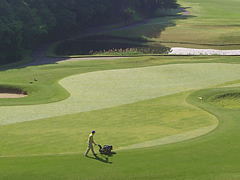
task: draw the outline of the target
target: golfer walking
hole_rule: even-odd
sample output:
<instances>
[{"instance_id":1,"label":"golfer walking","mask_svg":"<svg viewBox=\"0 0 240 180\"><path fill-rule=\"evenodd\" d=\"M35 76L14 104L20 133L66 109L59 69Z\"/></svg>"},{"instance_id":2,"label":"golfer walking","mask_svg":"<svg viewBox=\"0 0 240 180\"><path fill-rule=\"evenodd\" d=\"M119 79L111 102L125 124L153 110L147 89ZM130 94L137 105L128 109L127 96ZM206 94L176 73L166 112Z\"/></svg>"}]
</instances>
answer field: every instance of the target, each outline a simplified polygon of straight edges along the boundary
<instances>
[{"instance_id":1,"label":"golfer walking","mask_svg":"<svg viewBox=\"0 0 240 180\"><path fill-rule=\"evenodd\" d=\"M94 129L90 135L89 135L87 143L88 143L88 147L85 153L85 156L87 156L87 155L90 150L90 148L94 156L98 155L94 152L93 144L95 144L96 146L96 144L93 139L93 136L95 133Z\"/></svg>"}]
</instances>

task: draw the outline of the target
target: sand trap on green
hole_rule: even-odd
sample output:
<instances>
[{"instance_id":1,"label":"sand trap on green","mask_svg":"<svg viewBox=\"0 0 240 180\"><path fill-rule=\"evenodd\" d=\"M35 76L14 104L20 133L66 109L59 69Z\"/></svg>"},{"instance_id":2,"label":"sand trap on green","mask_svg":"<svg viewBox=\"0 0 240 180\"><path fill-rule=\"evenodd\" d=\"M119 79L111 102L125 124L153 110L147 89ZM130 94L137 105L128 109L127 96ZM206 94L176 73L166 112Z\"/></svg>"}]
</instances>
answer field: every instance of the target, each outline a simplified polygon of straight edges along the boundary
<instances>
[{"instance_id":1,"label":"sand trap on green","mask_svg":"<svg viewBox=\"0 0 240 180\"><path fill-rule=\"evenodd\" d=\"M21 98L26 96L28 95L20 94L6 93L0 93L0 98Z\"/></svg>"},{"instance_id":2,"label":"sand trap on green","mask_svg":"<svg viewBox=\"0 0 240 180\"><path fill-rule=\"evenodd\" d=\"M71 76L63 79L59 82L71 95L68 99L55 103L26 106L8 106L0 107L1 116L0 119L0 125L4 125L14 123L28 121L77 113L102 109L136 102L149 99L186 91L196 89L205 88L231 81L240 79L240 65L234 64L212 63L202 63L200 64L179 64L159 66L128 69L101 71L95 72Z\"/></svg>"}]
</instances>

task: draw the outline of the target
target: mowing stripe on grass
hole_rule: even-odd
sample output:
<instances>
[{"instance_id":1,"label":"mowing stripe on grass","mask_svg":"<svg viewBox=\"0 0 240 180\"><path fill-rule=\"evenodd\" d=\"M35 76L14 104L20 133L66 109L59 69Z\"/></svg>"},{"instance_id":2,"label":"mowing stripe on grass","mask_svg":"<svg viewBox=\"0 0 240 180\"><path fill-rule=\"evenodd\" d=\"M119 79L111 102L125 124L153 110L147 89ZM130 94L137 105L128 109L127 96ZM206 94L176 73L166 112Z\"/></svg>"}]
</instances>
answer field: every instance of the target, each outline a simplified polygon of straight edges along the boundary
<instances>
[{"instance_id":1,"label":"mowing stripe on grass","mask_svg":"<svg viewBox=\"0 0 240 180\"><path fill-rule=\"evenodd\" d=\"M112 150L115 151L126 150L140 148L152 147L155 146L169 144L191 139L205 134L213 130L217 127L218 124L217 124L215 125L214 125L197 129L189 131L187 131L183 133L176 134L171 136L169 136L162 138L137 144L134 144L129 146L123 147L116 149ZM36 154L20 156L0 156L0 158L4 158L23 157L29 157L46 156L69 155L80 154L84 154L78 152L66 153L62 152L64 153L58 153L54 154L48 153L50 154Z\"/></svg>"},{"instance_id":2,"label":"mowing stripe on grass","mask_svg":"<svg viewBox=\"0 0 240 180\"><path fill-rule=\"evenodd\" d=\"M199 64L179 64L159 66L139 68L116 70L101 71L77 75L72 76L62 79L59 83L72 95L67 99L63 101L55 103L26 106L10 106L0 107L1 116L0 119L0 125L4 125L14 123L34 120L71 114L102 109L131 103L172 94L191 90L205 88L223 83L240 79L240 65L236 64L212 63L203 63Z\"/></svg>"},{"instance_id":3,"label":"mowing stripe on grass","mask_svg":"<svg viewBox=\"0 0 240 180\"><path fill-rule=\"evenodd\" d=\"M205 134L213 130L217 127L217 123L216 125L214 125L206 127L193 130L184 132L182 133L157 139L150 141L145 142L131 145L130 146L122 147L116 150L126 150L130 149L143 148L155 146L167 144L174 143L182 141L191 139Z\"/></svg>"}]
</instances>

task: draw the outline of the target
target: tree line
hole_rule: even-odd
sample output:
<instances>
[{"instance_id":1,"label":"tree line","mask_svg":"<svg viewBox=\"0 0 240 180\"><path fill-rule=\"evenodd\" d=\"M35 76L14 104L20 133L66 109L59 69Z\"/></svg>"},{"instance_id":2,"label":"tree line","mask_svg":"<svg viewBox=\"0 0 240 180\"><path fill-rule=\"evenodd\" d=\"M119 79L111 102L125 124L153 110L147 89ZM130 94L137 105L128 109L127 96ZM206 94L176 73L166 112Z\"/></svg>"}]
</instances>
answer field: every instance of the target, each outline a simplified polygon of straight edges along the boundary
<instances>
[{"instance_id":1,"label":"tree line","mask_svg":"<svg viewBox=\"0 0 240 180\"><path fill-rule=\"evenodd\" d=\"M109 23L124 21L126 21L131 18L136 14L140 15L144 17L153 16L155 11L158 9L166 8L165 9L178 7L177 0L118 0L42 0L0 0L0 65L9 63L21 60L22 53L26 49L32 49L44 42L66 37L68 34L72 34L78 32L83 29Z\"/></svg>"}]
</instances>

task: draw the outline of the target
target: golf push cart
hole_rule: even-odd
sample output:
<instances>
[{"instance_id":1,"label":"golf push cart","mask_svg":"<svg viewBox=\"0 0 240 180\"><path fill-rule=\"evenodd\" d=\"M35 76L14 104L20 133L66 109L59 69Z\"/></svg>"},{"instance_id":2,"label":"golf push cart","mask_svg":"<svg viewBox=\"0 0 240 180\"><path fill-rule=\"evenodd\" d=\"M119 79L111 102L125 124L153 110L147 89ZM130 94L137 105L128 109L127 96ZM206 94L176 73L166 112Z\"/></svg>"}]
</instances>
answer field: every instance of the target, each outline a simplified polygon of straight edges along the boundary
<instances>
[{"instance_id":1,"label":"golf push cart","mask_svg":"<svg viewBox=\"0 0 240 180\"><path fill-rule=\"evenodd\" d=\"M98 143L100 155L101 154L109 155L110 154L112 149L113 149L112 145L104 145L103 147L99 144Z\"/></svg>"}]
</instances>

